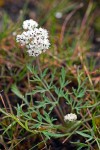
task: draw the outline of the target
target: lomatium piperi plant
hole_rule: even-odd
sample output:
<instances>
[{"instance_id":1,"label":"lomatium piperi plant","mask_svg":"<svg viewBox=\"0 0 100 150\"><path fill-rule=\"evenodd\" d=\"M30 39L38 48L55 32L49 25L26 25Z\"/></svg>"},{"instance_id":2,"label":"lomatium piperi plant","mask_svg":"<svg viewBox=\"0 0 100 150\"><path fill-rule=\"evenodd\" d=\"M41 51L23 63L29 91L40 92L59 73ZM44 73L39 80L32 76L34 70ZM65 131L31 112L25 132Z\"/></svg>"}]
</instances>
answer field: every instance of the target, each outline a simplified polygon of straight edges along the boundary
<instances>
[{"instance_id":1,"label":"lomatium piperi plant","mask_svg":"<svg viewBox=\"0 0 100 150\"><path fill-rule=\"evenodd\" d=\"M21 33L23 34L17 35L16 40L18 42L22 45L20 46L24 46L28 49L27 51L29 54L29 56L33 56L37 57L39 55L43 52L45 52L48 48L49 50L50 43L48 39L48 32L47 30L40 27L39 29L38 27L38 23L35 21L31 19L30 20L26 20L24 21L22 26L23 26L24 31ZM60 116L62 123L63 121L63 117L65 121L67 120L71 121L72 121L77 119L76 115L71 113L72 114L68 114L68 116L66 120L66 116L64 117L62 114L62 112L59 106L58 106L60 110L61 114L61 116L59 113L57 109L56 108L56 112L59 114L59 118ZM49 99L51 96L51 92L48 93ZM40 70L40 66L38 61L37 65L39 65L39 70ZM43 80L44 85L45 85L45 81ZM54 97L53 100L55 100ZM42 72L38 72L40 73Z\"/></svg>"},{"instance_id":2,"label":"lomatium piperi plant","mask_svg":"<svg viewBox=\"0 0 100 150\"><path fill-rule=\"evenodd\" d=\"M22 34L18 35L17 34L16 41L18 42L23 46L24 46L28 49L27 51L29 54L29 56L33 56L37 57L39 55L43 52L45 52L48 48L49 50L50 43L48 39L49 35L48 37L48 32L47 30L40 27L38 27L38 23L35 21L31 19L29 20L24 21L22 27L23 25L24 32ZM62 124L66 123L64 121L68 120L70 121L74 121L78 118L77 117L75 114L71 114L73 113L66 115L69 117L64 116L60 106L59 107L59 103L57 103L57 107L58 106L57 108L56 105L54 109L62 123ZM55 98L50 91L50 90L46 92L47 97L53 102L57 102ZM44 86L45 88L46 86L46 82L42 77L42 82ZM40 68L39 61L36 62L38 62L37 64L39 68L39 70L41 70ZM43 71L38 72L41 74L42 72ZM37 58L36 59L37 61Z\"/></svg>"},{"instance_id":3,"label":"lomatium piperi plant","mask_svg":"<svg viewBox=\"0 0 100 150\"><path fill-rule=\"evenodd\" d=\"M61 76L58 82L59 82L60 87L59 87L53 83L54 77L54 73L51 74L51 78L50 83L47 82L45 78L47 74L48 68L43 71L41 69L38 61L37 66L38 64L38 69L31 64L30 63L27 67L30 72L32 76L29 78L30 82L35 82L36 87L35 88L35 89L29 92L24 95L20 92L16 85L12 85L12 90L18 97L24 101L25 102L21 105L18 104L16 108L17 115L7 113L4 111L0 109L7 117L12 118L13 122L11 124L6 130L4 133L9 131L9 129L17 123L25 130L33 134L39 134L45 136L45 141L53 137L57 138L62 137L70 137L73 133L78 134L89 139L87 140L93 140L92 131L87 137L87 133L82 132L76 130L82 125L82 121L78 120L76 119L78 119L77 115L80 115L80 112L82 108L87 108L89 104L81 102L83 97L84 97L86 91L87 90L83 88L84 84L80 82L80 76L78 76L78 91L73 88L72 89L72 94L68 91L65 90L66 86L70 83L66 80L66 72L64 68L61 69ZM37 59L38 57L41 53L46 51L50 47L50 43L48 37L48 32L47 30L40 27L38 27L38 23L31 19L23 22L23 26L22 24L24 30L21 34L17 35L16 40L18 42L27 49L29 56L33 56ZM63 109L59 102L61 98L65 100L66 102L66 106L70 108L70 111L68 115L64 114ZM42 98L41 100L34 103L33 97L35 94L39 94ZM25 105L27 106L27 110L26 111L22 110ZM72 95L73 94L75 98L80 100L79 101L75 100ZM59 120L59 124L55 123L58 119ZM40 112L41 108L43 111L43 113ZM29 99L29 97L31 99L31 103ZM55 111L55 115L53 117L53 115ZM35 114L35 118L34 115L31 114Z\"/></svg>"}]
</instances>

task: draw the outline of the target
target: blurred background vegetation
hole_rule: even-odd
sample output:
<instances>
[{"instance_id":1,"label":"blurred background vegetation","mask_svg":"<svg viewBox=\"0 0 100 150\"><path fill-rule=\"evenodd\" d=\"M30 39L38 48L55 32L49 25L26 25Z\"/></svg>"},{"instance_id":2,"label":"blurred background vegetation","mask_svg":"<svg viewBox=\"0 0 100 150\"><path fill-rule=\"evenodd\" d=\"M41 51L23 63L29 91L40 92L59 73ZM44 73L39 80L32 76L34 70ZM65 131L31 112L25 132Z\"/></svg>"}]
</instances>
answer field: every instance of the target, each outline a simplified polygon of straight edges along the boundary
<instances>
[{"instance_id":1,"label":"blurred background vegetation","mask_svg":"<svg viewBox=\"0 0 100 150\"><path fill-rule=\"evenodd\" d=\"M84 99L89 101L92 105L96 103L100 97L100 1L98 0L0 0L0 90L4 99L6 105L8 108L8 104L6 100L10 101L12 107L17 105L17 103L21 104L20 99L15 96L11 89L12 84L16 83L21 92L24 94L34 88L34 84L31 85L27 84L28 74L26 67L26 64L32 61L34 62L35 58L28 56L25 49L17 44L15 39L17 34L21 31L21 25L23 21L30 18L38 22L40 26L45 27L48 31L51 44L50 50L40 56L40 58L42 69L49 68L49 74L56 69L57 69L55 81L59 80L60 70L63 66L67 72L66 79L72 82L68 86L69 91L71 87L77 88L78 84L77 81L78 71L83 74L82 79L81 79L83 83L86 78L88 78L87 84L85 85L88 90L93 90L96 92L94 97L94 93L88 91L86 96ZM10 121L3 120L1 114L2 126L7 127ZM66 150L66 145L68 150L74 147L68 144L70 143L66 143L65 147L59 147ZM53 141L53 147L57 147L59 141ZM26 140L28 150L31 144L30 140ZM96 120L96 124L99 128L100 124L100 119ZM21 150L25 149L24 141L21 146ZM97 145L93 144L94 150L98 150ZM0 107L4 107L1 101L0 103ZM90 113L92 114L96 114L96 110ZM77 139L82 140L78 136ZM31 139L37 142L36 139ZM16 149L19 149L20 144ZM2 128L0 132L2 135ZM5 135L3 138L5 139ZM41 149L41 145L39 149Z\"/></svg>"}]
</instances>

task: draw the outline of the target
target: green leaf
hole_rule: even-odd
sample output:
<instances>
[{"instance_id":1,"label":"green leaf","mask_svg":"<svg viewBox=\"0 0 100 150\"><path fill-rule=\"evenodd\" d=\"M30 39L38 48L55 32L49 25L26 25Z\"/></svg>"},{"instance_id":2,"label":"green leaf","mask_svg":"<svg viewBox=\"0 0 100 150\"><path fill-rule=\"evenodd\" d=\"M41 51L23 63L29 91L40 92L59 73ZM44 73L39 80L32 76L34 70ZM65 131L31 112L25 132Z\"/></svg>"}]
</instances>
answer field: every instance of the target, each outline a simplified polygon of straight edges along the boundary
<instances>
[{"instance_id":1,"label":"green leaf","mask_svg":"<svg viewBox=\"0 0 100 150\"><path fill-rule=\"evenodd\" d=\"M28 125L28 121L26 119L25 124L25 129L28 130L29 130Z\"/></svg>"},{"instance_id":2,"label":"green leaf","mask_svg":"<svg viewBox=\"0 0 100 150\"><path fill-rule=\"evenodd\" d=\"M51 137L58 138L68 136L68 133L64 134L56 133L48 132L44 131L43 134L47 137L48 137L49 140L50 138Z\"/></svg>"},{"instance_id":3,"label":"green leaf","mask_svg":"<svg viewBox=\"0 0 100 150\"><path fill-rule=\"evenodd\" d=\"M91 135L84 133L80 131L76 131L76 133L86 138L88 138L92 139L93 137Z\"/></svg>"},{"instance_id":4,"label":"green leaf","mask_svg":"<svg viewBox=\"0 0 100 150\"><path fill-rule=\"evenodd\" d=\"M16 124L16 121L13 121L6 129L3 133L3 135L13 126Z\"/></svg>"},{"instance_id":5,"label":"green leaf","mask_svg":"<svg viewBox=\"0 0 100 150\"><path fill-rule=\"evenodd\" d=\"M47 74L48 68L46 68L41 75L42 80Z\"/></svg>"},{"instance_id":6,"label":"green leaf","mask_svg":"<svg viewBox=\"0 0 100 150\"><path fill-rule=\"evenodd\" d=\"M28 105L29 105L27 99L26 100L23 94L22 96L22 94L17 87L16 84L13 84L11 89L12 89L13 94L14 93L20 98Z\"/></svg>"}]
</instances>

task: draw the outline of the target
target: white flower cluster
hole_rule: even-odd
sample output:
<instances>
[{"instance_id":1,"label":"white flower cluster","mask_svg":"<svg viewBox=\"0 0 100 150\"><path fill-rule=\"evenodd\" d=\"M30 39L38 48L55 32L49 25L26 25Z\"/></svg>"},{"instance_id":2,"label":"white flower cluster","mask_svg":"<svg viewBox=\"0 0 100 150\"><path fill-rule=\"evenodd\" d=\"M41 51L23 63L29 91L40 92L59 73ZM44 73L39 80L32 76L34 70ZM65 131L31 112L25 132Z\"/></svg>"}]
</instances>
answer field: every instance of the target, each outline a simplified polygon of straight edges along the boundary
<instances>
[{"instance_id":1,"label":"white flower cluster","mask_svg":"<svg viewBox=\"0 0 100 150\"><path fill-rule=\"evenodd\" d=\"M63 15L62 12L56 12L55 15L56 18L58 19L62 18Z\"/></svg>"},{"instance_id":2,"label":"white flower cluster","mask_svg":"<svg viewBox=\"0 0 100 150\"><path fill-rule=\"evenodd\" d=\"M68 115L64 116L64 121L68 121L66 120L70 121L74 121L78 119L77 118L76 114L70 113L71 114L66 114Z\"/></svg>"},{"instance_id":3,"label":"white flower cluster","mask_svg":"<svg viewBox=\"0 0 100 150\"><path fill-rule=\"evenodd\" d=\"M22 33L23 34L17 35L16 40L18 42L22 45L20 46L26 46L27 50L28 48L27 52L29 53L29 56L37 56L43 52L44 52L49 48L50 44L48 38L48 34L47 30L40 27L41 28L36 28L38 27L38 23L37 22L32 20L32 19L28 20L27 20L23 22L23 29L26 30Z\"/></svg>"}]
</instances>

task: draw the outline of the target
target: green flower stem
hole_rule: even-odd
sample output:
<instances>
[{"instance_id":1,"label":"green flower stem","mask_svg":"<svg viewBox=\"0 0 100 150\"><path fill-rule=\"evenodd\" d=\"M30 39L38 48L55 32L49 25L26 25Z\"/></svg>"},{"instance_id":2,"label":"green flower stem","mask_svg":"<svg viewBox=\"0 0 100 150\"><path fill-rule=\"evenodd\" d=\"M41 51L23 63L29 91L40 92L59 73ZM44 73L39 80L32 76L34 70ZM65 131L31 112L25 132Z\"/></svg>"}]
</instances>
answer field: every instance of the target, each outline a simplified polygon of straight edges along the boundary
<instances>
[{"instance_id":1,"label":"green flower stem","mask_svg":"<svg viewBox=\"0 0 100 150\"><path fill-rule=\"evenodd\" d=\"M63 117L64 118L63 112L62 112L61 107L59 106L59 104L56 105L58 106L58 109L57 109L57 107L54 108L54 109L57 114L61 122L62 122L62 124L65 124ZM53 96L49 89L47 88L45 80L42 79L41 83L42 82L43 85L44 87L48 92L46 93L49 99L51 99L51 101L55 101L56 102L56 100L55 97ZM36 58L36 61L40 75L42 74L42 71L40 66L39 57ZM58 110L59 109L59 110Z\"/></svg>"}]
</instances>

